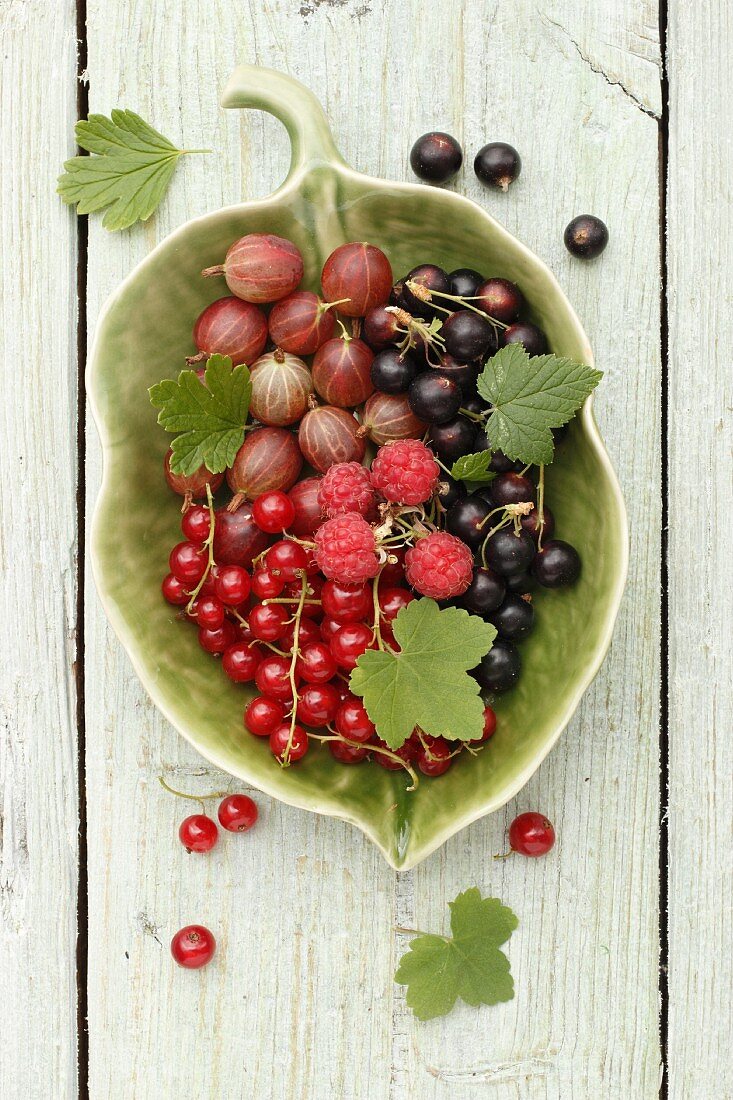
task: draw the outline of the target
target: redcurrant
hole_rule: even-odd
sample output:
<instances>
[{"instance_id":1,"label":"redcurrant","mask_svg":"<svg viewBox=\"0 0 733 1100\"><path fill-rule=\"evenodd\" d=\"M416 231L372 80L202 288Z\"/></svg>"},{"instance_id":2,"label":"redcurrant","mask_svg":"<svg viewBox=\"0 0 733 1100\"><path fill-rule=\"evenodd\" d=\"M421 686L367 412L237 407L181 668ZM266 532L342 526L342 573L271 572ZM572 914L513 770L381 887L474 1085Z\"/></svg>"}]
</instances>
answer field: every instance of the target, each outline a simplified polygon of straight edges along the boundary
<instances>
[{"instance_id":1,"label":"redcurrant","mask_svg":"<svg viewBox=\"0 0 733 1100\"><path fill-rule=\"evenodd\" d=\"M270 599L279 597L283 591L286 582L280 573L274 573L267 569L262 568L255 571L252 576L251 585L252 592L258 599Z\"/></svg>"},{"instance_id":2,"label":"redcurrant","mask_svg":"<svg viewBox=\"0 0 733 1100\"><path fill-rule=\"evenodd\" d=\"M186 589L186 585L170 572L164 579L161 586L163 595L167 602L175 606L184 606L188 603L190 596Z\"/></svg>"},{"instance_id":3,"label":"redcurrant","mask_svg":"<svg viewBox=\"0 0 733 1100\"><path fill-rule=\"evenodd\" d=\"M188 852L206 852L212 849L218 840L218 829L213 819L204 814L195 814L184 819L181 823L179 829L179 838Z\"/></svg>"},{"instance_id":4,"label":"redcurrant","mask_svg":"<svg viewBox=\"0 0 733 1100\"><path fill-rule=\"evenodd\" d=\"M509 842L512 850L529 857L538 857L544 855L551 850L555 841L555 831L550 821L542 814L535 812L525 812L516 817L511 824L509 831Z\"/></svg>"},{"instance_id":5,"label":"redcurrant","mask_svg":"<svg viewBox=\"0 0 733 1100\"><path fill-rule=\"evenodd\" d=\"M199 643L204 650L212 654L221 654L236 641L237 632L232 623L225 619L221 626L216 629L200 627L198 633Z\"/></svg>"},{"instance_id":6,"label":"redcurrant","mask_svg":"<svg viewBox=\"0 0 733 1100\"><path fill-rule=\"evenodd\" d=\"M220 600L213 596L205 596L201 595L197 600L196 615L196 621L200 627L206 628L209 630L218 630L223 624L225 617L225 609Z\"/></svg>"},{"instance_id":7,"label":"redcurrant","mask_svg":"<svg viewBox=\"0 0 733 1100\"><path fill-rule=\"evenodd\" d=\"M339 706L339 694L334 686L328 683L309 683L300 690L297 706L297 718L306 725L316 727L326 726L333 721Z\"/></svg>"},{"instance_id":8,"label":"redcurrant","mask_svg":"<svg viewBox=\"0 0 733 1100\"><path fill-rule=\"evenodd\" d=\"M262 696L256 696L248 703L244 713L244 723L247 730L256 737L268 737L283 722L285 714L285 708L280 701Z\"/></svg>"},{"instance_id":9,"label":"redcurrant","mask_svg":"<svg viewBox=\"0 0 733 1100\"><path fill-rule=\"evenodd\" d=\"M304 548L297 543L287 540L280 540L272 545L265 555L265 564L267 569L273 572L279 572L285 582L296 580L300 574L306 571L308 564L308 556Z\"/></svg>"},{"instance_id":10,"label":"redcurrant","mask_svg":"<svg viewBox=\"0 0 733 1100\"><path fill-rule=\"evenodd\" d=\"M299 629L299 649L301 650L306 646L322 640L318 625L311 619L304 618L300 620ZM287 626L279 641L280 647L291 653L294 643L295 624L291 622Z\"/></svg>"},{"instance_id":11,"label":"redcurrant","mask_svg":"<svg viewBox=\"0 0 733 1100\"><path fill-rule=\"evenodd\" d=\"M364 748L357 746L347 744L345 741L335 740L327 742L329 750L334 758L341 763L350 765L359 763L366 759L369 754L368 748Z\"/></svg>"},{"instance_id":12,"label":"redcurrant","mask_svg":"<svg viewBox=\"0 0 733 1100\"><path fill-rule=\"evenodd\" d=\"M195 969L205 966L212 958L216 949L216 942L212 933L202 925L190 925L183 928L174 935L171 942L171 952L174 959L182 968Z\"/></svg>"},{"instance_id":13,"label":"redcurrant","mask_svg":"<svg viewBox=\"0 0 733 1100\"><path fill-rule=\"evenodd\" d=\"M330 640L330 647L337 664L342 667L351 670L356 667L357 660L367 649L374 646L374 637L371 628L362 623L347 623L340 627Z\"/></svg>"},{"instance_id":14,"label":"redcurrant","mask_svg":"<svg viewBox=\"0 0 733 1100\"><path fill-rule=\"evenodd\" d=\"M290 659L274 654L263 658L256 671L255 680L257 687L262 694L274 699L284 702L291 702L293 696L291 683L289 679L290 669Z\"/></svg>"},{"instance_id":15,"label":"redcurrant","mask_svg":"<svg viewBox=\"0 0 733 1100\"><path fill-rule=\"evenodd\" d=\"M191 542L179 542L172 550L169 557L169 565L171 573L182 582L194 586L202 579L207 567L207 558L201 547Z\"/></svg>"},{"instance_id":16,"label":"redcurrant","mask_svg":"<svg viewBox=\"0 0 733 1100\"><path fill-rule=\"evenodd\" d=\"M372 593L369 587L363 584L347 584L329 580L324 583L321 597L324 615L343 623L348 622L355 622L365 618L372 612L373 600Z\"/></svg>"},{"instance_id":17,"label":"redcurrant","mask_svg":"<svg viewBox=\"0 0 733 1100\"><path fill-rule=\"evenodd\" d=\"M238 606L248 599L251 585L249 574L242 566L228 565L218 569L214 580L215 594L222 603L228 606Z\"/></svg>"},{"instance_id":18,"label":"redcurrant","mask_svg":"<svg viewBox=\"0 0 733 1100\"><path fill-rule=\"evenodd\" d=\"M256 524L262 531L272 534L280 533L290 527L295 518L295 507L291 500L284 492L277 490L262 493L252 503L252 516Z\"/></svg>"},{"instance_id":19,"label":"redcurrant","mask_svg":"<svg viewBox=\"0 0 733 1100\"><path fill-rule=\"evenodd\" d=\"M232 794L223 799L218 808L218 818L221 826L229 831L242 832L249 830L256 822L258 815L257 805L251 798L243 794Z\"/></svg>"},{"instance_id":20,"label":"redcurrant","mask_svg":"<svg viewBox=\"0 0 733 1100\"><path fill-rule=\"evenodd\" d=\"M249 682L254 679L258 667L263 657L263 652L258 646L242 641L236 641L223 652L222 659L222 667L227 676L235 683Z\"/></svg>"},{"instance_id":21,"label":"redcurrant","mask_svg":"<svg viewBox=\"0 0 733 1100\"><path fill-rule=\"evenodd\" d=\"M484 720L483 733L480 741L486 741L492 737L497 727L497 720L495 712L488 704L484 709Z\"/></svg>"},{"instance_id":22,"label":"redcurrant","mask_svg":"<svg viewBox=\"0 0 733 1100\"><path fill-rule=\"evenodd\" d=\"M378 594L379 605L381 613L382 619L389 623L393 622L399 612L411 602L415 598L411 592L404 588L395 587L383 588L380 587Z\"/></svg>"},{"instance_id":23,"label":"redcurrant","mask_svg":"<svg viewBox=\"0 0 733 1100\"><path fill-rule=\"evenodd\" d=\"M285 606L281 604L257 604L250 612L248 621L250 629L258 639L269 642L274 642L281 638L288 623L290 616Z\"/></svg>"},{"instance_id":24,"label":"redcurrant","mask_svg":"<svg viewBox=\"0 0 733 1100\"><path fill-rule=\"evenodd\" d=\"M335 720L336 730L346 739L363 743L368 742L374 734L376 726L371 722L362 701L352 696L340 704L336 713Z\"/></svg>"},{"instance_id":25,"label":"redcurrant","mask_svg":"<svg viewBox=\"0 0 733 1100\"><path fill-rule=\"evenodd\" d=\"M292 762L300 760L308 750L308 737L306 732L302 727L297 725L293 728L291 737L291 728L289 723L284 723L275 729L270 736L270 749L274 756L283 763L287 761ZM290 749L287 753L287 746L290 741Z\"/></svg>"},{"instance_id":26,"label":"redcurrant","mask_svg":"<svg viewBox=\"0 0 733 1100\"><path fill-rule=\"evenodd\" d=\"M444 774L450 767L452 763L452 750L447 743L439 739L433 739L428 746L419 752L416 759L417 765L421 772L427 776L435 777Z\"/></svg>"},{"instance_id":27,"label":"redcurrant","mask_svg":"<svg viewBox=\"0 0 733 1100\"><path fill-rule=\"evenodd\" d=\"M181 526L182 532L186 539L195 543L202 543L208 538L210 531L210 517L209 508L193 504L182 517Z\"/></svg>"},{"instance_id":28,"label":"redcurrant","mask_svg":"<svg viewBox=\"0 0 733 1100\"><path fill-rule=\"evenodd\" d=\"M331 679L337 673L337 667L329 646L322 642L315 642L302 648L296 663L296 670L306 682L314 684L322 684Z\"/></svg>"}]
</instances>

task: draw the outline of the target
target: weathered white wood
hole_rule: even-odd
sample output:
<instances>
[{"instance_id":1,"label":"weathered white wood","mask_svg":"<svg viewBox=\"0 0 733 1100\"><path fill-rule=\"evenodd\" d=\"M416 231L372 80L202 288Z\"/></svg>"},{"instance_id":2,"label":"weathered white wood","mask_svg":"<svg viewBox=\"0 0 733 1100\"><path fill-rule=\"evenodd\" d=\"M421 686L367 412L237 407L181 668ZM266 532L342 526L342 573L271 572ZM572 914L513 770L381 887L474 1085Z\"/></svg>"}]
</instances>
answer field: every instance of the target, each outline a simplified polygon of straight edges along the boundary
<instances>
[{"instance_id":1,"label":"weathered white wood","mask_svg":"<svg viewBox=\"0 0 733 1100\"><path fill-rule=\"evenodd\" d=\"M657 811L659 420L657 123L660 104L655 5L616 0L595 13L579 0L548 3L389 4L387 0L256 4L208 2L134 4L120 0L98 0L88 8L91 109L131 106L186 144L212 144L222 155L183 165L159 214L146 229L111 237L93 223L90 236L90 324L106 294L160 237L187 218L240 197L267 194L287 166L284 137L270 118L224 115L217 108L218 91L232 63L240 58L286 69L309 84L327 107L343 154L357 168L402 179L410 142L428 128L446 128L464 141L469 163L458 183L550 262L584 318L606 379L597 403L598 417L628 494L633 546L629 590L611 656L560 745L507 813L475 824L414 872L397 878L354 829L279 806L258 795L264 818L256 833L231 840L206 861L185 856L174 836L183 808L159 791L155 776L162 770L181 787L204 789L222 785L153 710L90 594L87 624L87 694L90 909L90 1084L92 1098L251 1095L259 1098L468 1100L478 1094L534 1100L617 1096L645 1100L657 1095ZM405 943L390 934L393 923L442 928L454 894L474 882L514 905L523 923L510 949L517 987L516 1001L499 1009L463 1010L430 1025L415 1025L390 977ZM545 861L493 863L491 855L504 849L504 819L530 806L547 811L558 824L559 849ZM472 153L492 137L514 141L525 159L523 178L506 196L482 192L469 170ZM171 966L166 942L179 924L196 919L209 923L222 939L219 962L198 975L184 975ZM612 245L595 265L573 262L562 246L562 228L573 214L591 210L611 226ZM100 478L96 437L90 432L87 479L91 503Z\"/></svg>"},{"instance_id":2,"label":"weathered white wood","mask_svg":"<svg viewBox=\"0 0 733 1100\"><path fill-rule=\"evenodd\" d=\"M1 101L0 148L2 291L0 306L7 388L0 412L0 724L0 957L0 1002L2 1009L0 1052L0 1094L8 1100L54 1096L62 1100L76 1096L76 914L78 798L75 677L76 563L76 220L53 193L61 162L73 152L76 111L75 9L72 0L0 4Z\"/></svg>"},{"instance_id":3,"label":"weathered white wood","mask_svg":"<svg viewBox=\"0 0 733 1100\"><path fill-rule=\"evenodd\" d=\"M727 123L733 99L730 58L733 41L729 5L688 5L676 0L669 10L670 144L668 202L669 402L669 712L670 771L669 790L669 1100L700 1100L733 1095L732 1025L733 969L730 946L733 939L733 768L732 709L733 663L729 517L733 493L733 384L730 350L733 334L729 275L733 264L733 156ZM707 108L700 111L700 81L704 81Z\"/></svg>"}]
</instances>

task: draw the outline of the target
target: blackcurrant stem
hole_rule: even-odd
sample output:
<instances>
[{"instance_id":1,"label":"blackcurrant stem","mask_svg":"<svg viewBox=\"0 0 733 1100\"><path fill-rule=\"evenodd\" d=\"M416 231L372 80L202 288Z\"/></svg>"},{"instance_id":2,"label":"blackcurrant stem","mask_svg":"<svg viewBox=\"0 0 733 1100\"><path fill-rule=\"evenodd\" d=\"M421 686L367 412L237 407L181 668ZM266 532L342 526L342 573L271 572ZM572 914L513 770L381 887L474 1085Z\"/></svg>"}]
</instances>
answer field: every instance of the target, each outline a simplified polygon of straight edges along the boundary
<instances>
[{"instance_id":1,"label":"blackcurrant stem","mask_svg":"<svg viewBox=\"0 0 733 1100\"><path fill-rule=\"evenodd\" d=\"M482 423L486 418L489 412L481 414L474 413L463 407L458 408L459 413L476 422Z\"/></svg>"},{"instance_id":2,"label":"blackcurrant stem","mask_svg":"<svg viewBox=\"0 0 733 1100\"><path fill-rule=\"evenodd\" d=\"M539 528L538 533L538 551L542 549L542 540L544 528L544 477L545 467L542 463L539 468L539 472L537 496L537 503L539 520L538 521Z\"/></svg>"},{"instance_id":3,"label":"blackcurrant stem","mask_svg":"<svg viewBox=\"0 0 733 1100\"><path fill-rule=\"evenodd\" d=\"M289 678L292 694L292 704L290 730L287 744L281 759L282 766L287 767L290 763L290 756L296 723L298 696L295 669L299 653L299 639L300 627L308 584L308 578L304 569L301 573L301 592L297 609L293 618L294 627L293 632L292 654L289 671Z\"/></svg>"},{"instance_id":4,"label":"blackcurrant stem","mask_svg":"<svg viewBox=\"0 0 733 1100\"><path fill-rule=\"evenodd\" d=\"M186 614L190 614L193 605L206 580L215 564L213 553L213 547L215 531L215 515L212 492L211 493L210 483L206 482L206 487L207 499L210 521L209 533L204 543L204 547L208 549L208 559L206 568L201 578L193 592L189 601L186 607Z\"/></svg>"},{"instance_id":5,"label":"blackcurrant stem","mask_svg":"<svg viewBox=\"0 0 733 1100\"><path fill-rule=\"evenodd\" d=\"M205 795L197 795L180 791L170 786L161 775L157 778L162 787L169 793L175 796L196 802L200 805L203 813L205 813L205 808L204 799L224 798L228 796L229 792L227 791L212 792Z\"/></svg>"},{"instance_id":6,"label":"blackcurrant stem","mask_svg":"<svg viewBox=\"0 0 733 1100\"><path fill-rule=\"evenodd\" d=\"M430 289L428 300L434 305L431 298L437 297L456 302L465 308L478 314L487 320L492 324L502 329L508 328L509 326L501 322L484 311L471 304L469 298L454 295ZM413 291L416 284L410 279L406 284L408 288ZM474 300L479 300L479 296L474 296Z\"/></svg>"}]
</instances>

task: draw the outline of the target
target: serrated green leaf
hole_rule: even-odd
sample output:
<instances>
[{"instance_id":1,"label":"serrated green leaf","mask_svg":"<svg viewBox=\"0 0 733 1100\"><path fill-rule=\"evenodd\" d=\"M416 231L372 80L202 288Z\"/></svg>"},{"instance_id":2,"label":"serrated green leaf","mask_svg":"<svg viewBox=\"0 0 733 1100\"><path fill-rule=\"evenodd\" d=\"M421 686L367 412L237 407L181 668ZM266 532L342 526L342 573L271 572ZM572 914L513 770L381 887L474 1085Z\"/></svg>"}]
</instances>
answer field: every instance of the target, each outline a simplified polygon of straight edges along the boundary
<instances>
[{"instance_id":1,"label":"serrated green leaf","mask_svg":"<svg viewBox=\"0 0 733 1100\"><path fill-rule=\"evenodd\" d=\"M490 649L496 634L495 627L459 608L440 609L435 601L422 597L403 608L394 620L393 633L401 651L394 653L369 650L360 656L350 678L351 691L363 698L365 707L380 736L391 749L399 748L417 725L427 734L454 740L471 740L482 736L483 706L477 682L466 674Z\"/></svg>"},{"instance_id":2,"label":"serrated green leaf","mask_svg":"<svg viewBox=\"0 0 733 1100\"><path fill-rule=\"evenodd\" d=\"M488 469L492 454L489 449L460 457L452 464L451 475L454 479L478 485L488 484L496 477L496 473Z\"/></svg>"},{"instance_id":3,"label":"serrated green leaf","mask_svg":"<svg viewBox=\"0 0 733 1100\"><path fill-rule=\"evenodd\" d=\"M203 464L213 473L221 472L231 465L243 441L251 394L250 370L243 364L233 367L230 357L212 355L208 361L203 383L194 370L183 370L177 380L164 380L149 389L151 405L159 409L158 421L167 431L180 433L172 442L171 470L186 475L192 474Z\"/></svg>"},{"instance_id":4,"label":"serrated green leaf","mask_svg":"<svg viewBox=\"0 0 733 1100\"><path fill-rule=\"evenodd\" d=\"M78 214L90 213L108 207L102 225L110 231L125 228L139 220L145 221L158 206L167 188L179 158L190 150L179 150L171 142L132 111L115 109L109 118L100 114L93 114L77 123L75 131L78 144L92 155L73 157L65 162L63 174L59 177L57 190L64 202L77 205Z\"/></svg>"},{"instance_id":5,"label":"serrated green leaf","mask_svg":"<svg viewBox=\"0 0 733 1100\"><path fill-rule=\"evenodd\" d=\"M463 892L450 904L452 938L426 934L417 935L401 960L395 975L396 982L407 986L406 1001L418 1019L426 1020L449 1013L459 997L469 1005L494 1004L511 1000L515 993L508 959L499 948L519 925L516 915L496 898L482 898L479 889L474 887Z\"/></svg>"},{"instance_id":6,"label":"serrated green leaf","mask_svg":"<svg viewBox=\"0 0 733 1100\"><path fill-rule=\"evenodd\" d=\"M487 422L486 431L492 448L501 450L510 458L528 464L547 464L552 461L554 448L551 429L561 427L574 415L601 379L602 373L586 365L552 354L529 357L522 345L514 343L504 347L487 362L477 384L479 394L494 407Z\"/></svg>"}]
</instances>

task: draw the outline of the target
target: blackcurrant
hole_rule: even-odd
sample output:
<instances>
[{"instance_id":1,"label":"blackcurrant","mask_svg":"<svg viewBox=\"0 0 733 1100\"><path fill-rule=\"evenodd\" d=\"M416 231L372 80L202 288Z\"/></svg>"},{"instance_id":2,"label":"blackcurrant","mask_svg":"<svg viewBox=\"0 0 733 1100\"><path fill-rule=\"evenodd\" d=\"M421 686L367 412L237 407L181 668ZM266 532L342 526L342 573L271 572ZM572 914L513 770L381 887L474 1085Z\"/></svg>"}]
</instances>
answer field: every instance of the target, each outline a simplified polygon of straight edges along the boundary
<instances>
[{"instance_id":1,"label":"blackcurrant","mask_svg":"<svg viewBox=\"0 0 733 1100\"><path fill-rule=\"evenodd\" d=\"M444 464L449 465L461 456L472 453L475 432L473 422L467 418L460 415L446 422L432 425L429 432L429 441L432 448Z\"/></svg>"},{"instance_id":2,"label":"blackcurrant","mask_svg":"<svg viewBox=\"0 0 733 1100\"><path fill-rule=\"evenodd\" d=\"M511 460L501 450L497 450L492 453L492 457L489 466L490 470L498 473L502 473L512 471L518 471L523 468L523 464L519 461Z\"/></svg>"},{"instance_id":3,"label":"blackcurrant","mask_svg":"<svg viewBox=\"0 0 733 1100\"><path fill-rule=\"evenodd\" d=\"M475 305L491 317L504 324L511 325L518 317L520 312L524 306L524 298L517 285L507 279L499 278L489 278L478 288Z\"/></svg>"},{"instance_id":4,"label":"blackcurrant","mask_svg":"<svg viewBox=\"0 0 733 1100\"><path fill-rule=\"evenodd\" d=\"M482 568L475 568L470 586L461 598L461 604L469 611L479 615L487 615L499 608L505 596L506 588L505 580L490 569Z\"/></svg>"},{"instance_id":5,"label":"blackcurrant","mask_svg":"<svg viewBox=\"0 0 733 1100\"><path fill-rule=\"evenodd\" d=\"M531 603L512 593L507 593L501 605L490 617L490 621L496 628L500 636L510 641L519 641L530 633L534 625L534 609Z\"/></svg>"},{"instance_id":6,"label":"blackcurrant","mask_svg":"<svg viewBox=\"0 0 733 1100\"><path fill-rule=\"evenodd\" d=\"M533 572L538 582L545 587L554 588L573 584L577 579L580 573L581 565L580 557L574 547L561 540L551 540L543 545L536 555L533 564Z\"/></svg>"},{"instance_id":7,"label":"blackcurrant","mask_svg":"<svg viewBox=\"0 0 733 1100\"><path fill-rule=\"evenodd\" d=\"M506 578L506 591L519 595L523 595L532 591L536 588L537 582L530 572L526 572Z\"/></svg>"},{"instance_id":8,"label":"blackcurrant","mask_svg":"<svg viewBox=\"0 0 733 1100\"><path fill-rule=\"evenodd\" d=\"M506 192L510 184L516 180L521 171L521 159L517 151L511 145L501 142L492 142L480 149L474 160L474 170L480 181L486 185L498 187Z\"/></svg>"},{"instance_id":9,"label":"blackcurrant","mask_svg":"<svg viewBox=\"0 0 733 1100\"><path fill-rule=\"evenodd\" d=\"M415 359L409 352L401 353L394 349L380 351L374 358L371 365L371 381L377 391L392 394L406 392L417 373L417 365Z\"/></svg>"},{"instance_id":10,"label":"blackcurrant","mask_svg":"<svg viewBox=\"0 0 733 1100\"><path fill-rule=\"evenodd\" d=\"M494 642L492 648L484 657L478 666L472 670L471 674L486 691L499 692L505 691L513 687L519 676L521 668L521 659L518 651L512 643L504 639L498 638Z\"/></svg>"},{"instance_id":11,"label":"blackcurrant","mask_svg":"<svg viewBox=\"0 0 733 1100\"><path fill-rule=\"evenodd\" d=\"M439 424L452 419L457 413L461 405L462 396L460 388L457 383L435 371L429 371L417 376L408 389L408 401L413 414L421 420L435 424Z\"/></svg>"},{"instance_id":12,"label":"blackcurrant","mask_svg":"<svg viewBox=\"0 0 733 1100\"><path fill-rule=\"evenodd\" d=\"M462 405L463 409L475 415L480 415L486 412L487 406L481 397L476 393L472 393L469 397L464 394L464 399Z\"/></svg>"},{"instance_id":13,"label":"blackcurrant","mask_svg":"<svg viewBox=\"0 0 733 1100\"><path fill-rule=\"evenodd\" d=\"M462 394L466 395L474 392L479 370L479 364L459 362L450 355L444 353L440 358L440 367L435 368L458 383L461 388Z\"/></svg>"},{"instance_id":14,"label":"blackcurrant","mask_svg":"<svg viewBox=\"0 0 733 1100\"><path fill-rule=\"evenodd\" d=\"M491 509L491 505L477 495L473 494L457 501L449 510L446 519L447 530L467 544L472 549L478 549L488 533L488 524L484 522Z\"/></svg>"},{"instance_id":15,"label":"blackcurrant","mask_svg":"<svg viewBox=\"0 0 733 1100\"><path fill-rule=\"evenodd\" d=\"M447 353L460 362L468 362L494 353L498 347L498 340L495 329L488 320L473 312L466 310L459 310L447 317L443 324L441 331Z\"/></svg>"},{"instance_id":16,"label":"blackcurrant","mask_svg":"<svg viewBox=\"0 0 733 1100\"><path fill-rule=\"evenodd\" d=\"M436 291L442 293L449 293L450 282L447 273L440 267L430 264L424 264L412 269L406 277L402 292L402 298L406 308L411 314L426 317L432 317L435 311L433 304L429 298L421 296L420 291L413 291L407 284L411 282L424 289L425 293ZM441 300L437 298L437 304L441 305Z\"/></svg>"},{"instance_id":17,"label":"blackcurrant","mask_svg":"<svg viewBox=\"0 0 733 1100\"><path fill-rule=\"evenodd\" d=\"M444 509L448 510L459 500L463 499L468 493L463 482L456 480L446 473L442 472L435 491L435 495Z\"/></svg>"},{"instance_id":18,"label":"blackcurrant","mask_svg":"<svg viewBox=\"0 0 733 1100\"><path fill-rule=\"evenodd\" d=\"M536 549L533 539L528 533L522 530L517 536L512 528L503 528L495 533L488 541L485 552L487 564L498 573L505 577L509 577L525 572L532 562L535 555Z\"/></svg>"},{"instance_id":19,"label":"blackcurrant","mask_svg":"<svg viewBox=\"0 0 733 1100\"><path fill-rule=\"evenodd\" d=\"M472 298L476 293L479 287L484 280L482 275L473 269L467 268L459 268L449 273L450 287L450 294L465 298Z\"/></svg>"},{"instance_id":20,"label":"blackcurrant","mask_svg":"<svg viewBox=\"0 0 733 1100\"><path fill-rule=\"evenodd\" d=\"M526 502L536 503L536 488L532 481L527 477L515 472L506 472L498 475L490 485L492 501L496 507Z\"/></svg>"},{"instance_id":21,"label":"blackcurrant","mask_svg":"<svg viewBox=\"0 0 733 1100\"><path fill-rule=\"evenodd\" d=\"M413 171L420 179L436 183L445 182L458 172L462 164L463 156L461 147L457 140L447 133L437 131L424 134L414 143L410 153L410 164Z\"/></svg>"},{"instance_id":22,"label":"blackcurrant","mask_svg":"<svg viewBox=\"0 0 733 1100\"><path fill-rule=\"evenodd\" d=\"M536 507L529 513L521 518L520 522L523 529L531 535L535 541L538 541L541 532L543 538L547 540L551 540L555 529L555 524L554 517L550 509L546 505L542 507L542 512Z\"/></svg>"},{"instance_id":23,"label":"blackcurrant","mask_svg":"<svg viewBox=\"0 0 733 1100\"><path fill-rule=\"evenodd\" d=\"M600 219L592 215L580 215L569 223L564 232L564 242L569 252L577 257L585 259L593 259L600 255L608 244L609 234L607 227Z\"/></svg>"},{"instance_id":24,"label":"blackcurrant","mask_svg":"<svg viewBox=\"0 0 733 1100\"><path fill-rule=\"evenodd\" d=\"M545 354L548 348L546 336L540 328L528 322L517 321L506 329L503 335L505 345L516 343L522 344L528 355L533 356Z\"/></svg>"}]
</instances>

